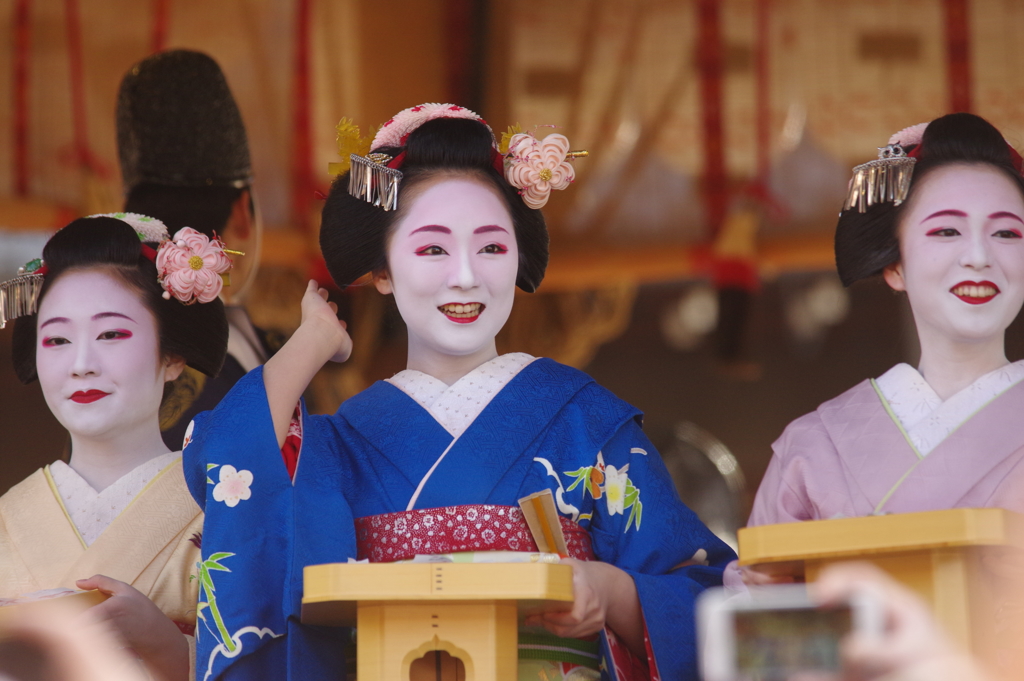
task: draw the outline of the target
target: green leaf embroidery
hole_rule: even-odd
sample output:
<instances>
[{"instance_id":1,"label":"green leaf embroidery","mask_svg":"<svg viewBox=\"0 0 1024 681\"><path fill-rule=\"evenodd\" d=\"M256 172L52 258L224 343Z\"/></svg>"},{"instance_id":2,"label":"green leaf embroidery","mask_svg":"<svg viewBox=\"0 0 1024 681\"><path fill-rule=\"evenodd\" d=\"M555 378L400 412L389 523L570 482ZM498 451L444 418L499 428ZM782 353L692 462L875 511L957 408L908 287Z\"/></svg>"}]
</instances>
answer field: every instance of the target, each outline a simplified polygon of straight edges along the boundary
<instances>
[{"instance_id":1,"label":"green leaf embroidery","mask_svg":"<svg viewBox=\"0 0 1024 681\"><path fill-rule=\"evenodd\" d=\"M237 645L230 635L224 622L217 603L213 581L210 572L214 570L231 572L219 562L235 555L229 552L218 552L211 555L199 565L201 592L205 591L208 601L201 601L197 613L200 617L203 608L209 608L222 644L229 653L234 653L237 649Z\"/></svg>"},{"instance_id":2,"label":"green leaf embroidery","mask_svg":"<svg viewBox=\"0 0 1024 681\"><path fill-rule=\"evenodd\" d=\"M630 505L631 511L624 531L628 531L631 525L635 523L635 527L639 532L642 515L642 503L637 497L636 500Z\"/></svg>"},{"instance_id":3,"label":"green leaf embroidery","mask_svg":"<svg viewBox=\"0 0 1024 681\"><path fill-rule=\"evenodd\" d=\"M591 465L571 472L565 472L562 474L575 478L574 482L566 489L566 492L570 492L578 486L589 477L593 468Z\"/></svg>"}]
</instances>

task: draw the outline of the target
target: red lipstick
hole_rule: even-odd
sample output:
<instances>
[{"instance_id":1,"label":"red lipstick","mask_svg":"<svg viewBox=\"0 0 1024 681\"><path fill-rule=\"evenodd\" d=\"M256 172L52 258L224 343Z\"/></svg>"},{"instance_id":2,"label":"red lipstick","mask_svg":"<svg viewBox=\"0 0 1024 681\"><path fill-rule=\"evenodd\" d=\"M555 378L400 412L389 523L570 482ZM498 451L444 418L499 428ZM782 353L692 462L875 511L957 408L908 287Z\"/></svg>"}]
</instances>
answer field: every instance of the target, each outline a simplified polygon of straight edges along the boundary
<instances>
[{"instance_id":1,"label":"red lipstick","mask_svg":"<svg viewBox=\"0 0 1024 681\"><path fill-rule=\"evenodd\" d=\"M107 396L110 393L98 390L90 390L88 391L79 391L74 393L70 398L73 402L85 404L94 402Z\"/></svg>"},{"instance_id":2,"label":"red lipstick","mask_svg":"<svg viewBox=\"0 0 1024 681\"><path fill-rule=\"evenodd\" d=\"M964 281L957 284L950 289L950 292L962 301L974 305L978 305L986 303L990 301L1000 293L999 288L993 283L989 281L976 282L970 281Z\"/></svg>"}]
</instances>

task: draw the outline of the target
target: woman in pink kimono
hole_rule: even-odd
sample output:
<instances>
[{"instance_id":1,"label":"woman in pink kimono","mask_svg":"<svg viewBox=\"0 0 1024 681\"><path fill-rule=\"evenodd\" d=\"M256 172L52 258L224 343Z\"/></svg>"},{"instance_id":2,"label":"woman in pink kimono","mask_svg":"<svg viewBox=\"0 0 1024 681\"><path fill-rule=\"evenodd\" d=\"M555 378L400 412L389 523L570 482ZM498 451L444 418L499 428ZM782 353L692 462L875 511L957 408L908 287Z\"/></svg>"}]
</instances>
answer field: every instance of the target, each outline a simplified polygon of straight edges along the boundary
<instances>
[{"instance_id":1,"label":"woman in pink kimono","mask_svg":"<svg viewBox=\"0 0 1024 681\"><path fill-rule=\"evenodd\" d=\"M876 161L856 167L846 205L838 222L835 241L837 268L844 285L881 274L889 286L908 295L920 341L921 357L917 368L901 362L877 378L866 380L790 424L773 446L774 455L756 497L749 525L965 507L1000 507L1024 512L1024 363L1007 361L1003 336L1024 302L1024 186L1020 157L990 123L971 114L952 114L895 134Z\"/></svg>"}]
</instances>

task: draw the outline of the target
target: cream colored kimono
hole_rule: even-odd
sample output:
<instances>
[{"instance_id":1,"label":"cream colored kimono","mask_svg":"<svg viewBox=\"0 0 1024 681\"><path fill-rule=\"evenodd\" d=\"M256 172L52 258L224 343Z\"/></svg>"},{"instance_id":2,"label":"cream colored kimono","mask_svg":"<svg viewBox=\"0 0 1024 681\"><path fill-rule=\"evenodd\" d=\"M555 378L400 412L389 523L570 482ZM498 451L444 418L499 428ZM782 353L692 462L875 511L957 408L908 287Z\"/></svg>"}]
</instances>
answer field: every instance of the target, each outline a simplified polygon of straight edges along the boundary
<instances>
[{"instance_id":1,"label":"cream colored kimono","mask_svg":"<svg viewBox=\"0 0 1024 681\"><path fill-rule=\"evenodd\" d=\"M177 458L157 475L113 521L91 545L87 546L70 518L47 466L35 472L0 498L0 597L11 597L38 590L60 587L75 588L76 580L100 574L128 583L148 597L186 633L192 634L195 628L198 579L190 579L200 558L199 544L204 516L188 492L182 472L181 459Z\"/></svg>"}]
</instances>

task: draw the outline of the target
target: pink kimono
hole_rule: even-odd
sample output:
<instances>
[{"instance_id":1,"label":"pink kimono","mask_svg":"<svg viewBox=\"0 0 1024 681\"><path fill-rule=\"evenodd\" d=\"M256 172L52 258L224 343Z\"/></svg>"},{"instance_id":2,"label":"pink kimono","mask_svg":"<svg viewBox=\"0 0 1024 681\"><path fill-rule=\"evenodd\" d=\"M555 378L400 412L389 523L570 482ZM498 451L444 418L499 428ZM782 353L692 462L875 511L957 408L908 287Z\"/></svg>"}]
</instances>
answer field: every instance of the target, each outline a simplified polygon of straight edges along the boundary
<instances>
[{"instance_id":1,"label":"pink kimono","mask_svg":"<svg viewBox=\"0 0 1024 681\"><path fill-rule=\"evenodd\" d=\"M1016 383L983 406L924 455L919 453L874 381L868 379L817 409L791 423L773 445L774 455L758 491L749 526L831 518L971 507L999 507L1024 513L1024 382Z\"/></svg>"}]
</instances>

